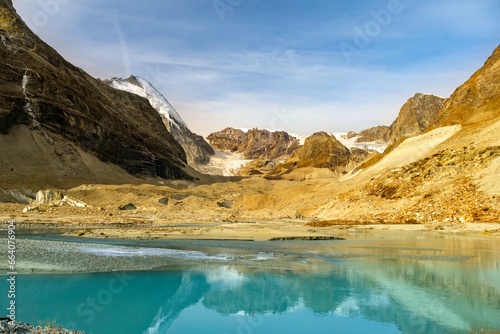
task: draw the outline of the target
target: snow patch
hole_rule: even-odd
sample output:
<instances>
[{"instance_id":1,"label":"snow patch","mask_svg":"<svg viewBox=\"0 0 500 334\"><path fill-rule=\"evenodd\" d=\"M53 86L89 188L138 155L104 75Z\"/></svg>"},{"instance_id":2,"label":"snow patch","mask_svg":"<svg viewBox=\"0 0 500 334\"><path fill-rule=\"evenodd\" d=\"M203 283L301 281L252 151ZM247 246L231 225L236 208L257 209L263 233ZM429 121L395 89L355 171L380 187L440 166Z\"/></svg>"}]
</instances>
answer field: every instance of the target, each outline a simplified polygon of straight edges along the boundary
<instances>
[{"instance_id":1,"label":"snow patch","mask_svg":"<svg viewBox=\"0 0 500 334\"><path fill-rule=\"evenodd\" d=\"M346 137L347 133L332 133L338 141L339 140L347 149L357 148L365 150L374 150L382 154L389 145L385 143L371 142L356 142L358 136L353 137L349 139Z\"/></svg>"},{"instance_id":2,"label":"snow patch","mask_svg":"<svg viewBox=\"0 0 500 334\"><path fill-rule=\"evenodd\" d=\"M183 127L188 128L186 124L182 119L175 109L163 95L145 79L138 77L134 77L137 81L139 85L130 82L122 79L112 79L111 84L113 88L132 93L148 99L152 107L161 115L168 119L169 122L174 126L178 128Z\"/></svg>"},{"instance_id":3,"label":"snow patch","mask_svg":"<svg viewBox=\"0 0 500 334\"><path fill-rule=\"evenodd\" d=\"M243 155L227 151L213 150L215 151L215 155L211 157L209 163L203 168L208 170L212 169L220 171L221 175L226 176L236 176L241 167L253 160L244 159Z\"/></svg>"}]
</instances>

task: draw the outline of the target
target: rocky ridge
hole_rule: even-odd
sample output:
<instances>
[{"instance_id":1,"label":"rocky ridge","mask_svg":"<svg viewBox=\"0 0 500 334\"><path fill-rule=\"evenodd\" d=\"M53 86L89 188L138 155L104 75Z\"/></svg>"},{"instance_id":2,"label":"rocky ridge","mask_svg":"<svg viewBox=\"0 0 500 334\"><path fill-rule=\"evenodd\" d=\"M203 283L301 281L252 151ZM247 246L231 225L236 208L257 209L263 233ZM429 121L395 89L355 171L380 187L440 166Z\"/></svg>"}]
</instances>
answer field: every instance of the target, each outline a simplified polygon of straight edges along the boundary
<instances>
[{"instance_id":1,"label":"rocky ridge","mask_svg":"<svg viewBox=\"0 0 500 334\"><path fill-rule=\"evenodd\" d=\"M135 76L131 76L127 79L115 78L103 81L112 87L121 90L136 94L143 97L147 98L151 105L160 115L167 129L183 148L186 154L188 163L193 167L199 164L206 164L215 153L212 147L205 141L203 137L192 132L185 123L175 109L162 94L157 91L147 80Z\"/></svg>"},{"instance_id":2,"label":"rocky ridge","mask_svg":"<svg viewBox=\"0 0 500 334\"><path fill-rule=\"evenodd\" d=\"M12 182L14 174L17 179L34 177L33 169L38 170L38 176L45 178L40 183L46 184L63 182L62 177L74 178L75 182L90 180L103 180L119 182L127 178L127 174L143 177L182 178L192 178L186 168L186 155L182 148L165 128L161 118L145 99L136 95L116 90L96 79L69 63L53 49L38 38L25 24L15 11L10 1L1 0L0 5L0 101L0 141L7 141L11 145L2 145L2 155L0 159L0 170L5 182ZM30 164L22 163L24 155L29 157ZM115 169L116 177L108 172Z\"/></svg>"},{"instance_id":3,"label":"rocky ridge","mask_svg":"<svg viewBox=\"0 0 500 334\"><path fill-rule=\"evenodd\" d=\"M407 102L402 106L396 120L389 126L377 126L361 131L358 135L357 142L367 142L380 141L392 144L404 138L418 135L422 133L427 129L436 123L438 119L438 115L442 109L446 99L429 94L416 93L413 97L409 98Z\"/></svg>"},{"instance_id":4,"label":"rocky ridge","mask_svg":"<svg viewBox=\"0 0 500 334\"><path fill-rule=\"evenodd\" d=\"M298 147L300 143L298 139L283 131L276 131L272 132L268 130L255 128L247 131L231 128L226 128L224 130L210 134L207 139L213 147L219 150L241 153L245 159L275 159L284 155L290 154Z\"/></svg>"}]
</instances>

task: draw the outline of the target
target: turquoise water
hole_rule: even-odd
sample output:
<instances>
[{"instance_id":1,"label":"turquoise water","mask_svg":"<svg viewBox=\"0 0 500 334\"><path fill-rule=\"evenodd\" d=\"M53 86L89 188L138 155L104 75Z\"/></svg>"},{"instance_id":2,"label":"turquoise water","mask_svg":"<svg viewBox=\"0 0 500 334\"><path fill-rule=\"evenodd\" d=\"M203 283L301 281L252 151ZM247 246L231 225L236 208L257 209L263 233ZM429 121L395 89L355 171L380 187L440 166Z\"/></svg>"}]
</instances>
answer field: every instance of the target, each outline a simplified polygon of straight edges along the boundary
<instances>
[{"instance_id":1,"label":"turquoise water","mask_svg":"<svg viewBox=\"0 0 500 334\"><path fill-rule=\"evenodd\" d=\"M97 333L305 333L469 333L473 330L486 329L500 329L500 259L497 242L493 240L458 238L421 241L413 237L408 239L360 240L344 242L258 244L258 248L268 248L275 257L280 255L279 251L301 253L302 259L285 270L264 269L257 263L253 266L241 266L229 262L173 267L166 270L122 273L19 275L17 283L18 295L17 317L21 321L35 324L56 321L58 325ZM213 248L219 251L223 246L226 253L232 249L236 253L249 252L252 245L233 243L202 244L197 245L205 250ZM6 283L2 280L0 291L6 291ZM2 297L2 310L7 306Z\"/></svg>"}]
</instances>

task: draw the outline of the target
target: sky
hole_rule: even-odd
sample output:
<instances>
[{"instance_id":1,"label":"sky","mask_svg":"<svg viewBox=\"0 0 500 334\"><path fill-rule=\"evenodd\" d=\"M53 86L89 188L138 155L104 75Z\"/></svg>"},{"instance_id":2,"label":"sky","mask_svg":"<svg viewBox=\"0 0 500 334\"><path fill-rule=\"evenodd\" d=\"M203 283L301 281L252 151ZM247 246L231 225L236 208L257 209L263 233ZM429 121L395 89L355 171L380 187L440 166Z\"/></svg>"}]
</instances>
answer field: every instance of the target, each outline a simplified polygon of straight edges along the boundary
<instances>
[{"instance_id":1,"label":"sky","mask_svg":"<svg viewBox=\"0 0 500 334\"><path fill-rule=\"evenodd\" d=\"M251 128L255 127L306 135L319 131L336 132L359 131L377 125L390 125L407 99L419 92L448 97L483 64L500 42L500 0L490 0L224 0L13 0L14 6L31 29L69 61L96 77L103 79L136 75L147 79L166 97L193 131L204 136L227 127Z\"/></svg>"}]
</instances>

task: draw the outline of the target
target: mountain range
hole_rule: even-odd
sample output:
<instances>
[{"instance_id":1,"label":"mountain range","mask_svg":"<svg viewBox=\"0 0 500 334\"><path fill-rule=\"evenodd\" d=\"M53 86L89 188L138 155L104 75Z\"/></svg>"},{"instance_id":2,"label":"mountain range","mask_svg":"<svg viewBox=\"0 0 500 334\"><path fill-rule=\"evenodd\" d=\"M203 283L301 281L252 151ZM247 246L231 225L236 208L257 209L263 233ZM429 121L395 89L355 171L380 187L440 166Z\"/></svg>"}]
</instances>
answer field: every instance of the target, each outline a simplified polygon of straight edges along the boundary
<instances>
[{"instance_id":1,"label":"mountain range","mask_svg":"<svg viewBox=\"0 0 500 334\"><path fill-rule=\"evenodd\" d=\"M148 82L138 76L100 80L75 67L33 33L16 13L11 0L0 0L0 189L0 201L30 201L34 190L58 188L93 207L106 206L110 209L118 207L117 193L126 194L127 201L146 207L144 214L166 215L171 219L188 220L199 219L216 220L301 218L326 224L350 221L374 222L463 222L492 221L500 219L500 138L500 48L496 49L486 63L448 98L418 93L403 105L396 120L389 126L379 126L356 133L336 135L321 131L303 141L283 131L226 129L209 135L206 140L192 132L169 101ZM210 178L195 170L211 163L215 153L237 154L251 162L240 170L249 178ZM382 153L370 148L369 143L388 149ZM149 186L124 188L126 184L149 184Z\"/></svg>"}]
</instances>

